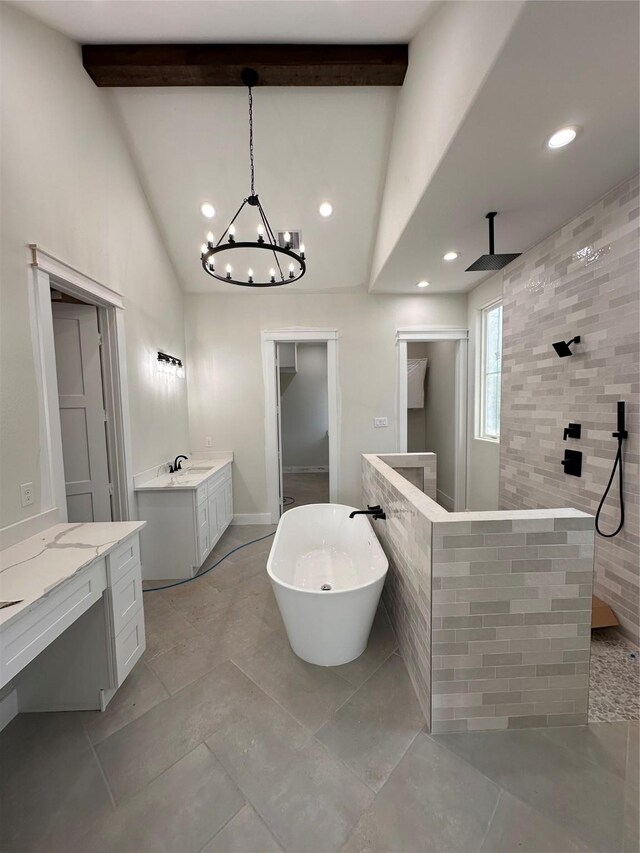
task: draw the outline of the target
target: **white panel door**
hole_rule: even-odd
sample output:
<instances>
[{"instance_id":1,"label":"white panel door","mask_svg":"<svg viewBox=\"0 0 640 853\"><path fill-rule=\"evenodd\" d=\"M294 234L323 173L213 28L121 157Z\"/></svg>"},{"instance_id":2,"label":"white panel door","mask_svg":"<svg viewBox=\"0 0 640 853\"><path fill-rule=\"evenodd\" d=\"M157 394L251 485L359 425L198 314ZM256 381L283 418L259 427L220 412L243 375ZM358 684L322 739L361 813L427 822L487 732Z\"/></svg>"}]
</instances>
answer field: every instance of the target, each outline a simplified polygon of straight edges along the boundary
<instances>
[{"instance_id":1,"label":"white panel door","mask_svg":"<svg viewBox=\"0 0 640 853\"><path fill-rule=\"evenodd\" d=\"M97 313L94 306L53 303L52 307L66 495L69 522L112 521L104 410Z\"/></svg>"}]
</instances>

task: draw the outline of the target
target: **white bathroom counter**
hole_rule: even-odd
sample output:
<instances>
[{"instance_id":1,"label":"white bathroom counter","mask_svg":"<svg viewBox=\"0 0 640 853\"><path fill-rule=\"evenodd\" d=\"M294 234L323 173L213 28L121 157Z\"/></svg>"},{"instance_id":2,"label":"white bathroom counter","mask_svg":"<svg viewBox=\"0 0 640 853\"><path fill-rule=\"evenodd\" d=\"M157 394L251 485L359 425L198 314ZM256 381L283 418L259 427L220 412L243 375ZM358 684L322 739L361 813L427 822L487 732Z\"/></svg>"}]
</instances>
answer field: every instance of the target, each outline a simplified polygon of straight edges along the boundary
<instances>
[{"instance_id":1,"label":"white bathroom counter","mask_svg":"<svg viewBox=\"0 0 640 853\"><path fill-rule=\"evenodd\" d=\"M233 462L233 453L227 453L213 459L190 459L183 463L182 470L175 473L164 473L136 486L135 491L184 490L193 490L197 488L215 474Z\"/></svg>"},{"instance_id":2,"label":"white bathroom counter","mask_svg":"<svg viewBox=\"0 0 640 853\"><path fill-rule=\"evenodd\" d=\"M147 523L143 522L61 523L6 549L0 553L0 601L20 600L19 604L0 609L0 628L4 628L25 614L55 590L98 559L110 553L121 543L142 529Z\"/></svg>"}]
</instances>

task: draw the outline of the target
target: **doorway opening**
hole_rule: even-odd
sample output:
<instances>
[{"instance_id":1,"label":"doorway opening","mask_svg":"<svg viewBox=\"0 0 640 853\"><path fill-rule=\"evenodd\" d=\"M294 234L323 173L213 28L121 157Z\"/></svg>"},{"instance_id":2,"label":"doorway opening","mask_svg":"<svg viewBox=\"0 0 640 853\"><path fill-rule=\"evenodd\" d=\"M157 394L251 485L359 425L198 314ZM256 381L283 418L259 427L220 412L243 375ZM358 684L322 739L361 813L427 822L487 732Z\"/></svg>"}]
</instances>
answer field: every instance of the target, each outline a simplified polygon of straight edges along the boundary
<instances>
[{"instance_id":1,"label":"doorway opening","mask_svg":"<svg viewBox=\"0 0 640 853\"><path fill-rule=\"evenodd\" d=\"M32 244L30 305L34 351L40 395L41 496L42 516L55 514L60 522L92 522L125 521L135 517L127 384L123 302L120 294L88 277Z\"/></svg>"},{"instance_id":2,"label":"doorway opening","mask_svg":"<svg viewBox=\"0 0 640 853\"><path fill-rule=\"evenodd\" d=\"M262 332L263 361L265 384L267 501L271 521L276 524L284 511L303 504L336 502L338 493L339 430L338 421L337 334L336 330L315 330L306 329Z\"/></svg>"},{"instance_id":3,"label":"doorway opening","mask_svg":"<svg viewBox=\"0 0 640 853\"><path fill-rule=\"evenodd\" d=\"M329 502L329 450L327 344L323 342L300 342L294 343L278 342L276 355L279 375L279 397L282 476L282 512L293 507L308 504Z\"/></svg>"},{"instance_id":4,"label":"doorway opening","mask_svg":"<svg viewBox=\"0 0 640 853\"><path fill-rule=\"evenodd\" d=\"M399 427L398 452L434 452L437 458L437 502L449 511L464 511L466 507L466 454L467 330L426 329L403 329L397 331L398 357L398 421Z\"/></svg>"}]
</instances>

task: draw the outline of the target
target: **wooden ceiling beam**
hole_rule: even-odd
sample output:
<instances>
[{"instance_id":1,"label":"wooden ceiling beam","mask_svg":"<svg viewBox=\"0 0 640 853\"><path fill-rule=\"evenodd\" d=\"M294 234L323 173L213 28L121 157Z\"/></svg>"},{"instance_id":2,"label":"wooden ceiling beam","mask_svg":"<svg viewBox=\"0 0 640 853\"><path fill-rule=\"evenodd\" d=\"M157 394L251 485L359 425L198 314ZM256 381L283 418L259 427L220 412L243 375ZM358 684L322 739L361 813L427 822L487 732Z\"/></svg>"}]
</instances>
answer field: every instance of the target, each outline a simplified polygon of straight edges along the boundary
<instances>
[{"instance_id":1,"label":"wooden ceiling beam","mask_svg":"<svg viewBox=\"0 0 640 853\"><path fill-rule=\"evenodd\" d=\"M82 49L83 66L98 87L241 86L240 73L246 67L256 69L262 86L402 86L408 63L408 46L404 44L386 45L246 44L182 44L85 45Z\"/></svg>"}]
</instances>

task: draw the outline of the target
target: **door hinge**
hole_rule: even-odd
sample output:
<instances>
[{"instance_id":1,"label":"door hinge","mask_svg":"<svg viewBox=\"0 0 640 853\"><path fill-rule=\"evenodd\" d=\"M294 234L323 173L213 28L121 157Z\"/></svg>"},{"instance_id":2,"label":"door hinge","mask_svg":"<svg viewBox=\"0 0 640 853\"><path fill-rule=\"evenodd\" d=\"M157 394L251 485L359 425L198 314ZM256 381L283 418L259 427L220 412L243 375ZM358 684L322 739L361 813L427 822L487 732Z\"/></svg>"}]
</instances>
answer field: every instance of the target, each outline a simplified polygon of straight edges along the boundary
<instances>
[{"instance_id":1,"label":"door hinge","mask_svg":"<svg viewBox=\"0 0 640 853\"><path fill-rule=\"evenodd\" d=\"M98 346L101 347L103 346L103 336L101 332L99 332L98 335Z\"/></svg>"},{"instance_id":2,"label":"door hinge","mask_svg":"<svg viewBox=\"0 0 640 853\"><path fill-rule=\"evenodd\" d=\"M106 409L103 409L103 419L105 423L108 421L108 417Z\"/></svg>"},{"instance_id":3,"label":"door hinge","mask_svg":"<svg viewBox=\"0 0 640 853\"><path fill-rule=\"evenodd\" d=\"M113 496L114 492L113 484L111 483L108 484L109 495L112 496Z\"/></svg>"}]
</instances>

